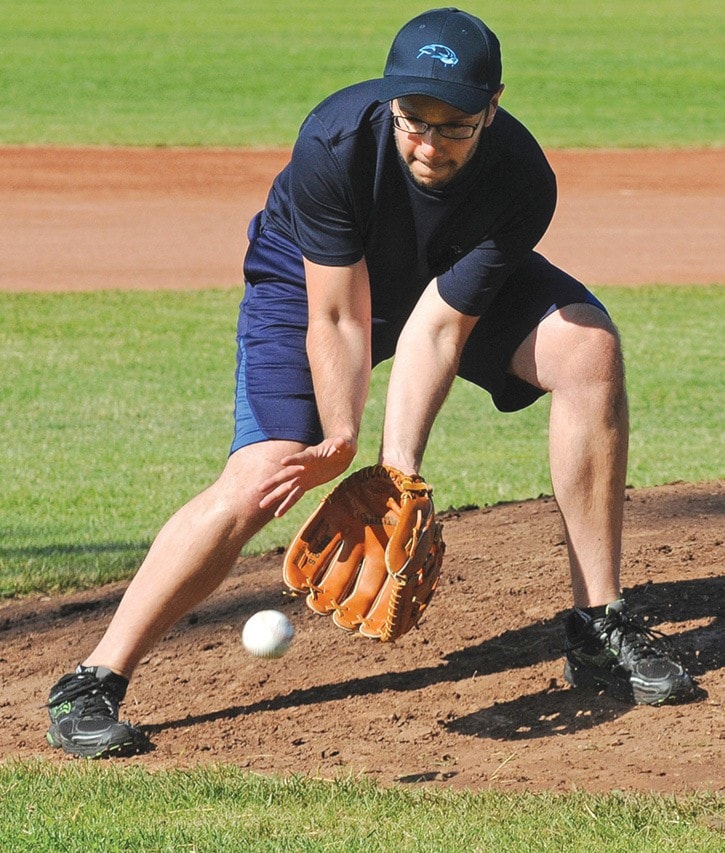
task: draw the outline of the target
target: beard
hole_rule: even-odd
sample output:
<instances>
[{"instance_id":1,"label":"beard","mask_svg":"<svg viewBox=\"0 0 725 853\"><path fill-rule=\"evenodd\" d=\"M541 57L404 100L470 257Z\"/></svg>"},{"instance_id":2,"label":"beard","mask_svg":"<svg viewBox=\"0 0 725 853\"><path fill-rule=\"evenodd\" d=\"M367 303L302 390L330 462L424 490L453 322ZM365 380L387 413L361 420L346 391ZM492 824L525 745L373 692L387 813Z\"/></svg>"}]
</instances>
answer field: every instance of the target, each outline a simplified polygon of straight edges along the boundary
<instances>
[{"instance_id":1,"label":"beard","mask_svg":"<svg viewBox=\"0 0 725 853\"><path fill-rule=\"evenodd\" d=\"M470 145L465 153L457 157L445 155L430 163L416 157L416 149L412 148L407 154L403 149L397 133L394 133L397 151L403 166L415 184L423 189L436 190L446 189L463 171L470 162L478 149L481 135L476 139L475 144Z\"/></svg>"}]
</instances>

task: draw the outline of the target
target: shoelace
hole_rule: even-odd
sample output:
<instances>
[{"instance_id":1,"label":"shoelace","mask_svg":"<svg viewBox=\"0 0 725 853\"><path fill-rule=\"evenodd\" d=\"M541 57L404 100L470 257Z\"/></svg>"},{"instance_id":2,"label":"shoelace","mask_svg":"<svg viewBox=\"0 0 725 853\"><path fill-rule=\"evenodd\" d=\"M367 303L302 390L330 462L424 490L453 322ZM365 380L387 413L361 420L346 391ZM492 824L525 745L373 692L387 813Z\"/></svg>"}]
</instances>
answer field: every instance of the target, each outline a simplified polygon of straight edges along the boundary
<instances>
[{"instance_id":1,"label":"shoelace","mask_svg":"<svg viewBox=\"0 0 725 853\"><path fill-rule=\"evenodd\" d=\"M633 661L640 661L648 657L666 657L669 647L665 635L658 631L647 627L635 619L627 615L619 613L615 614L609 613L606 618L604 623L600 630L610 641L615 631L620 630L619 643Z\"/></svg>"},{"instance_id":2,"label":"shoelace","mask_svg":"<svg viewBox=\"0 0 725 853\"><path fill-rule=\"evenodd\" d=\"M99 716L116 718L119 712L112 699L100 690L94 690L83 697L83 714L89 716Z\"/></svg>"},{"instance_id":3,"label":"shoelace","mask_svg":"<svg viewBox=\"0 0 725 853\"><path fill-rule=\"evenodd\" d=\"M50 700L48 704L51 707L80 698L83 698L83 712L115 717L117 713L117 703L108 691L104 690L102 684L93 673L75 673L60 680L59 689L55 697Z\"/></svg>"}]
</instances>

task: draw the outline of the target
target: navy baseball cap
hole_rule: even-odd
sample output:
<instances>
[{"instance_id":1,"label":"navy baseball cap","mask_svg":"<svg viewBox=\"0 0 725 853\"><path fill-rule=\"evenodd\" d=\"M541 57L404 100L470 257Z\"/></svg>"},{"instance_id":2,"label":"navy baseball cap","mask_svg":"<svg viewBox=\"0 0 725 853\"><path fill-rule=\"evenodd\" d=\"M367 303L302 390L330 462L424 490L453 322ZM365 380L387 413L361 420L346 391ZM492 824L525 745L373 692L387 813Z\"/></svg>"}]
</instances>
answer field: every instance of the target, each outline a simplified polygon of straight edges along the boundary
<instances>
[{"instance_id":1,"label":"navy baseball cap","mask_svg":"<svg viewBox=\"0 0 725 853\"><path fill-rule=\"evenodd\" d=\"M499 39L481 20L456 8L450 7L430 10L412 19L397 33L390 50L381 84L381 101L388 101L408 95L427 95L444 102L470 115L481 112L499 89L501 81L501 60Z\"/></svg>"}]
</instances>

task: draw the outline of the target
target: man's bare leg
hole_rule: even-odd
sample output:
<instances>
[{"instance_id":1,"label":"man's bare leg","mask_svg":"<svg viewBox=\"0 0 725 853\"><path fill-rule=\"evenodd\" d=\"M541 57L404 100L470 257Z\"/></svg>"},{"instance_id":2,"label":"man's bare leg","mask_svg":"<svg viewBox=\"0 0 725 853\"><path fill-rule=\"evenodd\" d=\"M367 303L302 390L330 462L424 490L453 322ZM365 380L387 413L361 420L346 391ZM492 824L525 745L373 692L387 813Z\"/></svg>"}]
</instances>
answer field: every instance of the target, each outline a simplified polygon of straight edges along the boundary
<instances>
[{"instance_id":1,"label":"man's bare leg","mask_svg":"<svg viewBox=\"0 0 725 853\"><path fill-rule=\"evenodd\" d=\"M551 392L550 437L550 463L553 488L565 525L575 609L565 619L566 649L565 680L573 686L607 692L628 702L654 705L690 699L695 693L695 685L681 664L648 631L621 600L620 573L623 512L628 444L628 416L623 363L617 333L605 314L593 306L577 303L548 316L514 354L512 371L529 382Z\"/></svg>"},{"instance_id":2,"label":"man's bare leg","mask_svg":"<svg viewBox=\"0 0 725 853\"><path fill-rule=\"evenodd\" d=\"M260 510L258 484L279 469L278 459L301 449L301 445L291 442L263 442L243 448L231 456L218 480L176 512L160 531L138 571L129 586L105 634L83 663L88 666L102 665L129 679L137 665L159 639L186 613L209 595L230 572L244 544L272 518L274 509Z\"/></svg>"},{"instance_id":3,"label":"man's bare leg","mask_svg":"<svg viewBox=\"0 0 725 853\"><path fill-rule=\"evenodd\" d=\"M589 607L610 603L620 596L621 543L628 443L628 414L622 357L617 333L608 317L594 305L575 304L553 313L525 340L514 355L511 367L513 374L551 393L549 445L552 486L564 521L575 607Z\"/></svg>"}]
</instances>

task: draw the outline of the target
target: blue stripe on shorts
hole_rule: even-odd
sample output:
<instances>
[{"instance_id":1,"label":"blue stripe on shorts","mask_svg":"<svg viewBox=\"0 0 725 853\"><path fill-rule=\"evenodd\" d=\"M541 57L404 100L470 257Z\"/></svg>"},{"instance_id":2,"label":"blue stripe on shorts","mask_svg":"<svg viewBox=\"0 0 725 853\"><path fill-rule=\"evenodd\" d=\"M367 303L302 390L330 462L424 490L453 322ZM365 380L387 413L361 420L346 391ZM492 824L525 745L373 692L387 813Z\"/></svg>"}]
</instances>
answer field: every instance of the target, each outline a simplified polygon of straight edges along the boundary
<instances>
[{"instance_id":1,"label":"blue stripe on shorts","mask_svg":"<svg viewBox=\"0 0 725 853\"><path fill-rule=\"evenodd\" d=\"M242 446L267 440L268 436L261 428L251 408L247 388L247 358L243 343L238 340L238 362L236 376L235 417L235 436L231 451L232 452Z\"/></svg>"}]
</instances>

